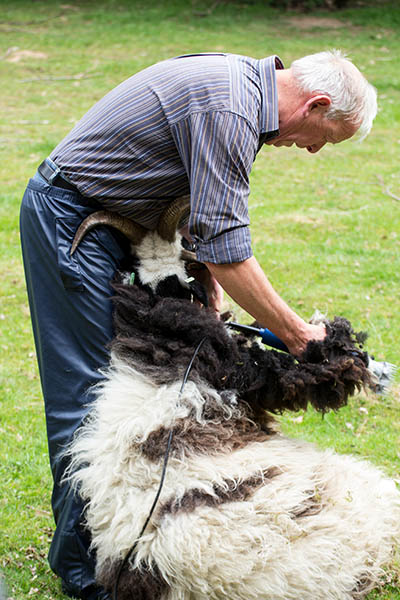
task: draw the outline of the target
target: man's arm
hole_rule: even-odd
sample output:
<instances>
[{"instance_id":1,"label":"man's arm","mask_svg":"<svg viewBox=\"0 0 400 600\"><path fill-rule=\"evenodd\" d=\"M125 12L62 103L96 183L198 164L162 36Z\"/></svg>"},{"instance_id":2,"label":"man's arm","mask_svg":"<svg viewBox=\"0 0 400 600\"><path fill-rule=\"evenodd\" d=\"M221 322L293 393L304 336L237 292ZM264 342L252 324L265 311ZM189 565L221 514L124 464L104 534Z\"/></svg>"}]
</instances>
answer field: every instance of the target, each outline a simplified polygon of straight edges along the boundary
<instances>
[{"instance_id":1,"label":"man's arm","mask_svg":"<svg viewBox=\"0 0 400 600\"><path fill-rule=\"evenodd\" d=\"M320 340L325 337L326 331L323 325L309 325L293 311L276 292L265 275L254 256L242 262L223 264L206 263L207 268L232 299L251 315L263 326L268 328L286 344L292 354L298 355L303 351L310 340Z\"/></svg>"}]
</instances>

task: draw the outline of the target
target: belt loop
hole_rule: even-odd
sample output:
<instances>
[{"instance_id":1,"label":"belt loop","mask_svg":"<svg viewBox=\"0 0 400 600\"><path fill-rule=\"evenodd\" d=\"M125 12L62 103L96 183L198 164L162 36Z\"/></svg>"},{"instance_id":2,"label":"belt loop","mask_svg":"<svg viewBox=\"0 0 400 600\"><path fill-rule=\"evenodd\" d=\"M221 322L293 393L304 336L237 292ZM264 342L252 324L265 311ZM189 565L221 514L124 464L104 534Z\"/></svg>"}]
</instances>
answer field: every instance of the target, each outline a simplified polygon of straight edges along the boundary
<instances>
[{"instance_id":1,"label":"belt loop","mask_svg":"<svg viewBox=\"0 0 400 600\"><path fill-rule=\"evenodd\" d=\"M60 168L54 163L50 157L48 157L38 166L38 171L42 177L46 180L48 184L52 185L54 180L60 173Z\"/></svg>"}]
</instances>

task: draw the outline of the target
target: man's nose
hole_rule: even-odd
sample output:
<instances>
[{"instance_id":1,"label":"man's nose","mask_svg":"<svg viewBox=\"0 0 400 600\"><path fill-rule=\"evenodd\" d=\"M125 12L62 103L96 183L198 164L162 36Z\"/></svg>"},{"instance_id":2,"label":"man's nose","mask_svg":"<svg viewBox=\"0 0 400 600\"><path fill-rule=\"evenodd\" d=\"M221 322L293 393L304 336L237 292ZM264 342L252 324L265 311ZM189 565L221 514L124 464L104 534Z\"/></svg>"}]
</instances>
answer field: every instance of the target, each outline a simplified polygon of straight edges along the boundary
<instances>
[{"instance_id":1,"label":"man's nose","mask_svg":"<svg viewBox=\"0 0 400 600\"><path fill-rule=\"evenodd\" d=\"M326 142L324 141L319 142L321 143L316 143L312 145L308 146L307 145L307 150L311 153L316 153L324 146Z\"/></svg>"}]
</instances>

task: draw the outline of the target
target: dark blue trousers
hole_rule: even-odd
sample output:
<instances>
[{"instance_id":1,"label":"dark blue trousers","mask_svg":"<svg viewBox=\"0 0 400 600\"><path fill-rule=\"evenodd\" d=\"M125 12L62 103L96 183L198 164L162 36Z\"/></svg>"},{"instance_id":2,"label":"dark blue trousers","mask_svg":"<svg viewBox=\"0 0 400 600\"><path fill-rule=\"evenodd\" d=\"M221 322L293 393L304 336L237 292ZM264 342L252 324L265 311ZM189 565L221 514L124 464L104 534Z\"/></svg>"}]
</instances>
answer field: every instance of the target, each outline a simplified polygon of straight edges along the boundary
<instances>
[{"instance_id":1,"label":"dark blue trousers","mask_svg":"<svg viewBox=\"0 0 400 600\"><path fill-rule=\"evenodd\" d=\"M112 336L111 280L127 250L126 244L108 228L95 229L86 236L74 255L70 256L71 243L77 227L86 216L98 208L95 203L74 192L48 185L38 173L29 183L23 198L20 219L21 238L26 279L35 342L45 406L50 462L54 482L52 504L56 527L49 554L50 566L62 579L69 593L85 598L93 587L95 558L88 550L90 541L81 524L83 506L66 485L60 483L67 465L60 453L72 439L74 433L81 424L93 399L91 386L103 378L98 370L109 362L108 344Z\"/></svg>"}]
</instances>

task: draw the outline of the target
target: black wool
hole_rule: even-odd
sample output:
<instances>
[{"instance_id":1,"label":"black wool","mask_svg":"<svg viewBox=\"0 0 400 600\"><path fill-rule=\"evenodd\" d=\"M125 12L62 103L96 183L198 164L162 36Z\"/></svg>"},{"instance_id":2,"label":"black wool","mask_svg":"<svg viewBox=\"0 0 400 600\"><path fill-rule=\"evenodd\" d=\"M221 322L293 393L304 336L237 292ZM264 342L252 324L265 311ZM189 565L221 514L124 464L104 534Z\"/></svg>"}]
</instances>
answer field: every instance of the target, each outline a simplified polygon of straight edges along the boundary
<instances>
[{"instance_id":1,"label":"black wool","mask_svg":"<svg viewBox=\"0 0 400 600\"><path fill-rule=\"evenodd\" d=\"M181 377L192 357L195 348L202 338L206 338L193 365L190 377L196 381L203 380L220 392L234 390L239 398L249 404L255 417L266 410L272 413L280 413L286 410L306 409L309 403L320 412L339 408L347 403L348 397L365 386L372 385L370 374L367 368L368 357L360 348L365 336L355 333L347 320L337 317L327 324L327 337L321 342L310 342L299 360L288 354L260 347L259 343L240 334L231 334L214 313L182 298L164 297L134 285L115 284L114 313L115 338L111 345L115 354L153 378L158 383L170 383Z\"/></svg>"}]
</instances>

